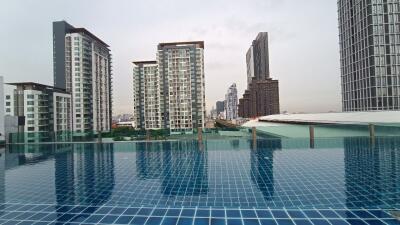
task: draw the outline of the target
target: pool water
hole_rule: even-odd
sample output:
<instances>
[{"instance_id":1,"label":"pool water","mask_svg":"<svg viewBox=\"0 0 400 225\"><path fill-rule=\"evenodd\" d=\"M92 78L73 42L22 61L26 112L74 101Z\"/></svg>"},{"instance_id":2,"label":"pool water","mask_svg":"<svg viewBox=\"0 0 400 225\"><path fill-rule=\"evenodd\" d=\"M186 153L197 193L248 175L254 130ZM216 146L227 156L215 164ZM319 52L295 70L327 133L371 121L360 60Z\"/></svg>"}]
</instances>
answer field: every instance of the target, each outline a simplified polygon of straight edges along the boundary
<instances>
[{"instance_id":1,"label":"pool water","mask_svg":"<svg viewBox=\"0 0 400 225\"><path fill-rule=\"evenodd\" d=\"M378 138L373 142L367 138L318 139L312 149L304 139L262 139L255 142L245 139L194 141L179 141L94 144L90 143L27 145L11 145L0 153L0 224L158 224L210 224L223 225L250 224L316 225L363 224L400 224L396 217L400 211L400 138Z\"/></svg>"}]
</instances>

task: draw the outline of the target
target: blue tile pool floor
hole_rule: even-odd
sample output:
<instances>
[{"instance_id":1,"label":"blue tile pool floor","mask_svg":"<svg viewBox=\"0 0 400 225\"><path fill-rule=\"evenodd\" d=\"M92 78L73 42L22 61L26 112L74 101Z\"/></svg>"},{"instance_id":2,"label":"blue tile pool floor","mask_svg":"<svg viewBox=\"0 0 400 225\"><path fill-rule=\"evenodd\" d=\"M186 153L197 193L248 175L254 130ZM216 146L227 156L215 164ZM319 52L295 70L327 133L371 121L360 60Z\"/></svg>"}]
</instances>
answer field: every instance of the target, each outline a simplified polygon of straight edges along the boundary
<instances>
[{"instance_id":1,"label":"blue tile pool floor","mask_svg":"<svg viewBox=\"0 0 400 225\"><path fill-rule=\"evenodd\" d=\"M344 224L357 225L400 224L398 218L400 214L400 138L380 138L373 143L363 138L318 140L312 150L303 140L288 139L258 140L255 146L250 140L209 140L201 143L190 141L84 144L12 145L0 152L0 224L145 224L154 225L197 224L234 225L238 224L305 225L335 225Z\"/></svg>"}]
</instances>

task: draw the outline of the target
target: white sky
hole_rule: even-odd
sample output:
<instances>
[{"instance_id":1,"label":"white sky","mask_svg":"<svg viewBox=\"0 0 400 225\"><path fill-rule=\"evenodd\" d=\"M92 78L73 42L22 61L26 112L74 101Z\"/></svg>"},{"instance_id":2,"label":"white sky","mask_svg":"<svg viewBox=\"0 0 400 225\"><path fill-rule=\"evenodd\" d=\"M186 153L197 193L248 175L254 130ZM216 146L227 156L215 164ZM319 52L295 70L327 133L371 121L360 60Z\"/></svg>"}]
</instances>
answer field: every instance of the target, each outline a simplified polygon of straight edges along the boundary
<instances>
[{"instance_id":1,"label":"white sky","mask_svg":"<svg viewBox=\"0 0 400 225\"><path fill-rule=\"evenodd\" d=\"M252 41L260 31L269 31L270 43L270 60L271 76L280 81L280 95L281 111L298 112L324 112L332 110L341 111L339 54L336 1L306 0L245 0L241 1L229 0L204 0L200 1L176 0L141 1L137 0L89 0L85 1L73 0L64 1L56 0L3 0L0 9L0 74L6 82L32 81L53 85L52 62L52 21L65 20L76 27L85 27L110 45L113 55L114 113L132 113L132 60L155 60L156 49L159 42L176 41L205 40L205 65L207 110L210 110L217 100L222 100L228 88L233 82L237 82L239 97L243 94L246 85L246 65L245 54Z\"/></svg>"}]
</instances>

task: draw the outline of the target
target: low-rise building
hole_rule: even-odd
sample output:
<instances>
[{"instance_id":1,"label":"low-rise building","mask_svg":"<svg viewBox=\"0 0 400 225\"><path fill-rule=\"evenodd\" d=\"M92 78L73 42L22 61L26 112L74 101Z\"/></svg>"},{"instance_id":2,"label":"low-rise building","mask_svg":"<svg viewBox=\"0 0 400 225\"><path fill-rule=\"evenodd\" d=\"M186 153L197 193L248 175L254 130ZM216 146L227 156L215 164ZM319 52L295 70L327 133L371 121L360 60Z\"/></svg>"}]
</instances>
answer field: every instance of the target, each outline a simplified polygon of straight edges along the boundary
<instances>
[{"instance_id":1,"label":"low-rise building","mask_svg":"<svg viewBox=\"0 0 400 225\"><path fill-rule=\"evenodd\" d=\"M71 136L71 95L63 89L57 88L51 86L30 82L24 82L22 83L8 83L5 95L5 114L7 118L7 122L6 133L12 133L10 137L13 142L35 142L58 141L65 141L70 140ZM17 134L14 133L13 127L16 127Z\"/></svg>"}]
</instances>

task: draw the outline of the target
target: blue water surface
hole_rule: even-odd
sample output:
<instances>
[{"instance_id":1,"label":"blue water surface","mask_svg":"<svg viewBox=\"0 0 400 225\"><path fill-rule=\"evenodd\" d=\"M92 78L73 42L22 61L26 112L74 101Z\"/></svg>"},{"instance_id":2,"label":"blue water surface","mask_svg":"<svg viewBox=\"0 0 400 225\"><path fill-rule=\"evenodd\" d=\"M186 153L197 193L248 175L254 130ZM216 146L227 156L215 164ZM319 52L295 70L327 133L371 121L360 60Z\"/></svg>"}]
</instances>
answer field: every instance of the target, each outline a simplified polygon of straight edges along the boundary
<instances>
[{"instance_id":1,"label":"blue water surface","mask_svg":"<svg viewBox=\"0 0 400 225\"><path fill-rule=\"evenodd\" d=\"M262 139L255 142L245 139L194 141L170 141L156 142L51 144L33 145L10 145L0 153L0 224L199 224L280 224L285 225L400 224L396 218L400 205L400 138L377 138L374 142L367 138L318 139L311 149L307 139Z\"/></svg>"}]
</instances>

